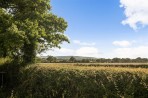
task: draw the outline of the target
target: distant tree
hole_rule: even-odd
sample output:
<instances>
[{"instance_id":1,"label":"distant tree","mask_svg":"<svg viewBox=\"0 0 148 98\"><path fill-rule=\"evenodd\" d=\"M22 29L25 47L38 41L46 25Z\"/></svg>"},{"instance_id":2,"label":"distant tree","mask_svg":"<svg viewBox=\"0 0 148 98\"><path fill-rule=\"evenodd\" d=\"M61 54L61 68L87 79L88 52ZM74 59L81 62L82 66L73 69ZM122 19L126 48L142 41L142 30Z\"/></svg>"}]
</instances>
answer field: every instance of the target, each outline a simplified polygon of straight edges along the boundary
<instances>
[{"instance_id":1,"label":"distant tree","mask_svg":"<svg viewBox=\"0 0 148 98\"><path fill-rule=\"evenodd\" d=\"M96 62L101 63L106 63L108 61L104 58L100 58L96 60Z\"/></svg>"},{"instance_id":2,"label":"distant tree","mask_svg":"<svg viewBox=\"0 0 148 98\"><path fill-rule=\"evenodd\" d=\"M111 59L106 59L106 63L111 63Z\"/></svg>"},{"instance_id":3,"label":"distant tree","mask_svg":"<svg viewBox=\"0 0 148 98\"><path fill-rule=\"evenodd\" d=\"M59 63L68 63L70 61L68 60L58 60Z\"/></svg>"},{"instance_id":4,"label":"distant tree","mask_svg":"<svg viewBox=\"0 0 148 98\"><path fill-rule=\"evenodd\" d=\"M39 57L36 57L36 61L34 62L38 63L42 63L43 59Z\"/></svg>"},{"instance_id":5,"label":"distant tree","mask_svg":"<svg viewBox=\"0 0 148 98\"><path fill-rule=\"evenodd\" d=\"M129 58L122 58L121 61L123 63L131 63L133 61Z\"/></svg>"},{"instance_id":6,"label":"distant tree","mask_svg":"<svg viewBox=\"0 0 148 98\"><path fill-rule=\"evenodd\" d=\"M48 56L47 58L47 62L53 63L57 61L57 58L53 56Z\"/></svg>"},{"instance_id":7,"label":"distant tree","mask_svg":"<svg viewBox=\"0 0 148 98\"><path fill-rule=\"evenodd\" d=\"M138 63L142 62L142 58L141 57L137 57L136 60L136 62L140 62Z\"/></svg>"},{"instance_id":8,"label":"distant tree","mask_svg":"<svg viewBox=\"0 0 148 98\"><path fill-rule=\"evenodd\" d=\"M89 63L91 61L88 59L82 59L82 61L80 62L85 63Z\"/></svg>"},{"instance_id":9,"label":"distant tree","mask_svg":"<svg viewBox=\"0 0 148 98\"><path fill-rule=\"evenodd\" d=\"M114 63L121 63L121 59L119 58L113 58L112 61Z\"/></svg>"},{"instance_id":10,"label":"distant tree","mask_svg":"<svg viewBox=\"0 0 148 98\"><path fill-rule=\"evenodd\" d=\"M73 57L69 57L71 58L67 61L72 62L76 62L76 58L72 56Z\"/></svg>"},{"instance_id":11,"label":"distant tree","mask_svg":"<svg viewBox=\"0 0 148 98\"><path fill-rule=\"evenodd\" d=\"M146 58L142 58L142 62L144 63L148 63L148 59Z\"/></svg>"}]
</instances>

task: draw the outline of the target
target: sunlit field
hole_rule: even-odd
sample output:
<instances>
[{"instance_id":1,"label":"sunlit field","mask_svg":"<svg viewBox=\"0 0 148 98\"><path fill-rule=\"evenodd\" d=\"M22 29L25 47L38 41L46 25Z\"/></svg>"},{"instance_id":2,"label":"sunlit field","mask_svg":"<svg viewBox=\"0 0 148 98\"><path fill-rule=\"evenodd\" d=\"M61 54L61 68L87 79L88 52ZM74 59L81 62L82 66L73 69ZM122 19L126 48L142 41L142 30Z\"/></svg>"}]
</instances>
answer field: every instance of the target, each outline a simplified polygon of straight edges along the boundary
<instances>
[{"instance_id":1,"label":"sunlit field","mask_svg":"<svg viewBox=\"0 0 148 98\"><path fill-rule=\"evenodd\" d=\"M144 73L148 74L148 64L146 63L143 64L139 63L95 63L91 64L87 63L40 63L36 65L37 67L43 69L41 68L46 69L53 69L58 70L62 69L71 70L78 70L83 71L83 70L87 71L85 70L96 71L102 71L100 70L106 71L110 71L115 73L118 72L131 72L129 73L136 72ZM146 68L143 68L144 67Z\"/></svg>"}]
</instances>

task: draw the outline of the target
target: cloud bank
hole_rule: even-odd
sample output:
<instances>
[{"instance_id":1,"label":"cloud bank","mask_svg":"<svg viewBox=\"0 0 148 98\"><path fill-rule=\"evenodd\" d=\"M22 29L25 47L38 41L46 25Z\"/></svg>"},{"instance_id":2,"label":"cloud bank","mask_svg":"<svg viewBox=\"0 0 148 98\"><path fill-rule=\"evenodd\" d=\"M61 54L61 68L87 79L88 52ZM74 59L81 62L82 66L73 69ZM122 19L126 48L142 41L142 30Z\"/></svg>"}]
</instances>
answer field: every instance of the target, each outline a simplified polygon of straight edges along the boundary
<instances>
[{"instance_id":1,"label":"cloud bank","mask_svg":"<svg viewBox=\"0 0 148 98\"><path fill-rule=\"evenodd\" d=\"M98 49L94 47L81 47L77 49L73 49L65 48L57 49L57 48L52 50L48 50L47 52L40 54L43 56L50 56L48 55L57 56L79 56L94 57L99 57L100 54Z\"/></svg>"},{"instance_id":2,"label":"cloud bank","mask_svg":"<svg viewBox=\"0 0 148 98\"><path fill-rule=\"evenodd\" d=\"M79 40L73 40L73 43L78 45L85 46L93 46L97 44L93 42L92 43L82 42Z\"/></svg>"},{"instance_id":3,"label":"cloud bank","mask_svg":"<svg viewBox=\"0 0 148 98\"><path fill-rule=\"evenodd\" d=\"M125 47L131 46L132 43L128 41L124 40L125 41L114 41L112 44L116 46Z\"/></svg>"},{"instance_id":4,"label":"cloud bank","mask_svg":"<svg viewBox=\"0 0 148 98\"><path fill-rule=\"evenodd\" d=\"M115 55L117 56L115 57L126 58L134 58L141 57L148 58L148 53L147 49L148 51L148 46L137 46L139 47L125 48L119 48L115 49L114 54Z\"/></svg>"},{"instance_id":5,"label":"cloud bank","mask_svg":"<svg viewBox=\"0 0 148 98\"><path fill-rule=\"evenodd\" d=\"M121 5L119 6L122 7L125 9L124 14L125 12L126 19L122 21L122 24L125 25L127 24L128 25L135 30L136 30L147 25L148 25L148 0L120 0Z\"/></svg>"},{"instance_id":6,"label":"cloud bank","mask_svg":"<svg viewBox=\"0 0 148 98\"><path fill-rule=\"evenodd\" d=\"M93 57L98 57L99 56L99 52L97 48L93 47L83 47L77 50L76 49L76 54L74 55L79 56Z\"/></svg>"}]
</instances>

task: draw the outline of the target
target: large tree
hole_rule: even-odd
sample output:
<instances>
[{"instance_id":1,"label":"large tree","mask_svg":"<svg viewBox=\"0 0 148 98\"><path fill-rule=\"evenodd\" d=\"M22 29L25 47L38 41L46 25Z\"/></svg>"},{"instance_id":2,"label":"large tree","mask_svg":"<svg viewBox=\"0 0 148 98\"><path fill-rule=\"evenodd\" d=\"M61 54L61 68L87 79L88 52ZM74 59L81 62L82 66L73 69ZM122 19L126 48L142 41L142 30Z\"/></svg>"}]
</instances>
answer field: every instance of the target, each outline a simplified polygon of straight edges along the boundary
<instances>
[{"instance_id":1,"label":"large tree","mask_svg":"<svg viewBox=\"0 0 148 98\"><path fill-rule=\"evenodd\" d=\"M4 57L8 56L13 58L22 59L23 62L27 63L31 63L35 61L35 58L36 54L41 52L49 48L56 47L60 47L59 45L64 41L69 42L68 38L64 35L64 31L65 31L67 27L67 23L64 19L53 14L51 12L50 0L0 0L0 56Z\"/></svg>"}]
</instances>

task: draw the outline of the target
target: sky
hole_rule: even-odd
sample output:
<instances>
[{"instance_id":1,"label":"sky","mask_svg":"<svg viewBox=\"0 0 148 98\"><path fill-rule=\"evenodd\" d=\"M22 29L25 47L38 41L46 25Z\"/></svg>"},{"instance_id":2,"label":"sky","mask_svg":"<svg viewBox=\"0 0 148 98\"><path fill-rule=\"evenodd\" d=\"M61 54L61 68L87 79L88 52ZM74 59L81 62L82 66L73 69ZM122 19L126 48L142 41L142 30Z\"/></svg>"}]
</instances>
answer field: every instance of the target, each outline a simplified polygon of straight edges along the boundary
<instances>
[{"instance_id":1,"label":"sky","mask_svg":"<svg viewBox=\"0 0 148 98\"><path fill-rule=\"evenodd\" d=\"M138 58L136 57L148 58L148 0L51 0L52 12L53 13L58 16L64 18L68 23L68 27L65 32L65 34L70 40L70 44L66 43L61 44L61 49L56 48L43 53L41 54L48 56L48 55L59 56L85 56L89 57L106 58L113 58L117 57L122 58Z\"/></svg>"}]
</instances>

